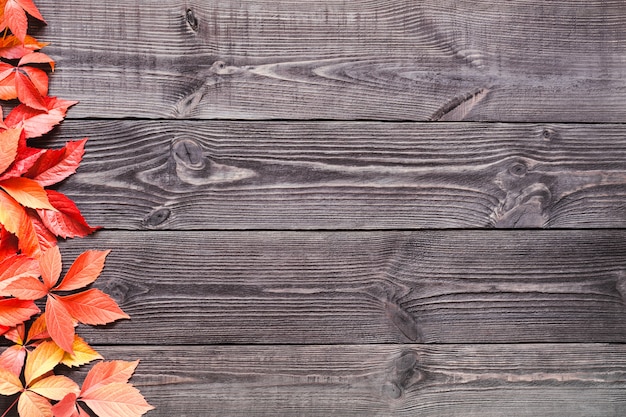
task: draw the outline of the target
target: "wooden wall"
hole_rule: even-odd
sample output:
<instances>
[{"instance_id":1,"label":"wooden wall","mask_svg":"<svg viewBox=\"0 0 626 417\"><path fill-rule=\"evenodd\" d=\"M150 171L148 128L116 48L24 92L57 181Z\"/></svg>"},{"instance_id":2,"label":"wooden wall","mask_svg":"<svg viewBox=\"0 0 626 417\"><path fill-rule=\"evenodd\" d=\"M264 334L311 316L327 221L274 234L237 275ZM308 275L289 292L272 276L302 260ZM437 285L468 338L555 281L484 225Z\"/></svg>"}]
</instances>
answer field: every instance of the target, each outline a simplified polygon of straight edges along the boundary
<instances>
[{"instance_id":1,"label":"wooden wall","mask_svg":"<svg viewBox=\"0 0 626 417\"><path fill-rule=\"evenodd\" d=\"M99 286L114 296L133 319L109 327L79 330L110 359L143 359L133 380L156 408L148 416L626 416L626 119L626 2L622 0L424 0L208 0L63 0L37 0L49 24L36 32L59 63L50 88L53 95L81 101L45 146L90 136L83 166L60 189L74 199L90 222L106 228L91 237L61 244L67 259L88 248L113 248Z\"/></svg>"}]
</instances>

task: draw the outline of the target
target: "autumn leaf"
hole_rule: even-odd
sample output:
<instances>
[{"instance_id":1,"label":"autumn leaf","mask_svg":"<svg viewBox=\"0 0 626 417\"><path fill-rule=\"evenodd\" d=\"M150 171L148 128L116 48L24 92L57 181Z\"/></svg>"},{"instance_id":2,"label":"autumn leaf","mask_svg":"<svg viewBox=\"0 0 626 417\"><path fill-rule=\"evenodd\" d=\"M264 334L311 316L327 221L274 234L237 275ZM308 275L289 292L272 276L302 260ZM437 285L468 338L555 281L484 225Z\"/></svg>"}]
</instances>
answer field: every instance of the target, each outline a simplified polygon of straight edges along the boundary
<instances>
[{"instance_id":1,"label":"autumn leaf","mask_svg":"<svg viewBox=\"0 0 626 417\"><path fill-rule=\"evenodd\" d=\"M13 234L9 232L0 224L0 262L18 253L19 250L17 237Z\"/></svg>"},{"instance_id":2,"label":"autumn leaf","mask_svg":"<svg viewBox=\"0 0 626 417\"><path fill-rule=\"evenodd\" d=\"M47 193L41 185L36 181L28 178L17 177L0 181L0 188L1 188L22 206L37 209L46 209L56 211L56 209L49 202Z\"/></svg>"},{"instance_id":3,"label":"autumn leaf","mask_svg":"<svg viewBox=\"0 0 626 417\"><path fill-rule=\"evenodd\" d=\"M0 394L8 396L13 395L21 391L23 387L18 375L17 375L9 370L8 369L0 368Z\"/></svg>"},{"instance_id":4,"label":"autumn leaf","mask_svg":"<svg viewBox=\"0 0 626 417\"><path fill-rule=\"evenodd\" d=\"M39 275L39 263L35 259L22 255L14 255L0 262L0 296L10 296L11 294L6 291L6 287L14 281L23 278L32 278L36 279Z\"/></svg>"},{"instance_id":5,"label":"autumn leaf","mask_svg":"<svg viewBox=\"0 0 626 417\"><path fill-rule=\"evenodd\" d=\"M20 323L22 323L34 315L40 312L40 311L33 301L29 300L22 300L11 298L9 299L0 299L0 325L9 327L13 327Z\"/></svg>"},{"instance_id":6,"label":"autumn leaf","mask_svg":"<svg viewBox=\"0 0 626 417\"><path fill-rule=\"evenodd\" d=\"M42 279L47 289L50 289L56 285L60 277L62 269L62 263L61 254L58 246L54 246L42 253L39 258L38 264Z\"/></svg>"},{"instance_id":7,"label":"autumn leaf","mask_svg":"<svg viewBox=\"0 0 626 417\"><path fill-rule=\"evenodd\" d=\"M74 320L63 302L59 301L53 294L47 297L46 308L46 325L49 333L53 341L66 352L73 354L74 330Z\"/></svg>"},{"instance_id":8,"label":"autumn leaf","mask_svg":"<svg viewBox=\"0 0 626 417\"><path fill-rule=\"evenodd\" d=\"M46 190L49 201L56 211L48 210L38 210L39 217L48 229L57 236L64 238L83 237L99 229L99 226L93 227L89 225L81 214L79 209L71 200L61 193L53 190Z\"/></svg>"},{"instance_id":9,"label":"autumn leaf","mask_svg":"<svg viewBox=\"0 0 626 417\"><path fill-rule=\"evenodd\" d=\"M27 385L28 385L54 368L63 359L64 352L61 348L51 341L46 341L41 344L31 352L28 354L24 371L24 376Z\"/></svg>"},{"instance_id":10,"label":"autumn leaf","mask_svg":"<svg viewBox=\"0 0 626 417\"><path fill-rule=\"evenodd\" d=\"M0 133L0 174L7 170L15 160L17 157L17 153L19 141L22 130L21 128L12 128Z\"/></svg>"},{"instance_id":11,"label":"autumn leaf","mask_svg":"<svg viewBox=\"0 0 626 417\"><path fill-rule=\"evenodd\" d=\"M148 404L137 388L129 384L121 383L114 383L91 390L88 394L82 395L81 400L93 411L100 417L138 417L155 408Z\"/></svg>"},{"instance_id":12,"label":"autumn leaf","mask_svg":"<svg viewBox=\"0 0 626 417\"><path fill-rule=\"evenodd\" d=\"M127 314L123 312L112 298L98 289L88 289L90 290L67 296L59 296L58 298L63 304L72 317L84 324L97 325L101 325L110 323L120 319L126 319L130 318Z\"/></svg>"},{"instance_id":13,"label":"autumn leaf","mask_svg":"<svg viewBox=\"0 0 626 417\"><path fill-rule=\"evenodd\" d=\"M20 395L18 403L18 412L21 417L53 417L51 403L46 399L31 391L25 391Z\"/></svg>"},{"instance_id":14,"label":"autumn leaf","mask_svg":"<svg viewBox=\"0 0 626 417\"><path fill-rule=\"evenodd\" d=\"M44 97L46 104L46 110L39 110L31 108L23 104L16 106L7 116L4 122L8 127L22 126L26 134L26 138L32 138L37 137L49 132L52 128L64 119L68 108L76 104L76 101L72 101L62 100L55 97Z\"/></svg>"},{"instance_id":15,"label":"autumn leaf","mask_svg":"<svg viewBox=\"0 0 626 417\"><path fill-rule=\"evenodd\" d=\"M0 367L10 371L15 374L19 376L23 368L26 356L26 347L19 345L13 345L4 350L0 356Z\"/></svg>"},{"instance_id":16,"label":"autumn leaf","mask_svg":"<svg viewBox=\"0 0 626 417\"><path fill-rule=\"evenodd\" d=\"M99 276L103 270L106 257L110 252L110 250L103 251L89 250L80 254L73 263L60 284L53 288L55 291L68 291L80 289L94 282Z\"/></svg>"},{"instance_id":17,"label":"autumn leaf","mask_svg":"<svg viewBox=\"0 0 626 417\"><path fill-rule=\"evenodd\" d=\"M78 167L84 154L84 147L86 139L78 141L73 141L67 142L66 146L60 149L52 149L46 150L30 168L25 175L26 177L34 180L42 186L49 186L57 183L65 179L74 173Z\"/></svg>"},{"instance_id":18,"label":"autumn leaf","mask_svg":"<svg viewBox=\"0 0 626 417\"><path fill-rule=\"evenodd\" d=\"M0 4L4 3L3 16L4 24L0 26L0 30L4 30L7 26L15 36L21 41L25 41L28 24L28 20L26 14L27 13L39 20L45 22L39 11L32 0L4 0Z\"/></svg>"},{"instance_id":19,"label":"autumn leaf","mask_svg":"<svg viewBox=\"0 0 626 417\"><path fill-rule=\"evenodd\" d=\"M90 392L108 384L117 383L127 383L135 371L135 370L139 363L139 360L130 362L128 361L115 360L113 361L108 361L100 362L94 365L87 375L83 383L81 391L81 395L89 395Z\"/></svg>"},{"instance_id":20,"label":"autumn leaf","mask_svg":"<svg viewBox=\"0 0 626 417\"><path fill-rule=\"evenodd\" d=\"M73 345L73 354L66 352L61 362L63 364L69 367L77 367L91 362L98 359L103 359L103 357L81 338L77 335L75 335Z\"/></svg>"},{"instance_id":21,"label":"autumn leaf","mask_svg":"<svg viewBox=\"0 0 626 417\"><path fill-rule=\"evenodd\" d=\"M32 52L39 50L49 44L47 43L38 41L34 38L32 36L26 35L23 42L13 35L9 35L0 39L0 57L12 60L13 59L20 59L24 56Z\"/></svg>"}]
</instances>

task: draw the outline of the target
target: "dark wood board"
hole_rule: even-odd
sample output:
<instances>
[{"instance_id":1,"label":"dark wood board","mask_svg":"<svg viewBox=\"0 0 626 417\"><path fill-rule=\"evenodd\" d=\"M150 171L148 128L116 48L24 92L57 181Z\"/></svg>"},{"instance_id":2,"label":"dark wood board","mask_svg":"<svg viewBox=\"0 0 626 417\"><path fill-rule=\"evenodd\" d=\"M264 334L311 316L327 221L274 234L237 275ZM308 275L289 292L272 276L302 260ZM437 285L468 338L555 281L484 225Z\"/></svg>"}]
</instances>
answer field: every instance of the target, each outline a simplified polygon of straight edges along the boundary
<instances>
[{"instance_id":1,"label":"dark wood board","mask_svg":"<svg viewBox=\"0 0 626 417\"><path fill-rule=\"evenodd\" d=\"M623 122L626 115L626 18L623 1L578 0L538 1L381 0L251 1L225 0L201 1L159 0L100 1L92 0L38 1L49 25L34 34L53 43L46 50L59 61L52 85L52 94L83 102L69 117L148 118L304 119L449 120L580 122Z\"/></svg>"},{"instance_id":2,"label":"dark wood board","mask_svg":"<svg viewBox=\"0 0 626 417\"><path fill-rule=\"evenodd\" d=\"M156 408L147 415L152 417L249 416L423 416L427 417L466 416L526 416L559 417L620 416L626 414L626 345L593 345L544 344L540 345L453 345L435 346L413 345L291 346L225 346L147 347L143 346L99 347L99 351L110 359L142 360L132 380Z\"/></svg>"},{"instance_id":3,"label":"dark wood board","mask_svg":"<svg viewBox=\"0 0 626 417\"><path fill-rule=\"evenodd\" d=\"M54 142L38 142L43 146L60 146L66 140L89 136L86 157L78 172L59 188L76 201L90 222L114 229L333 229L512 228L595 228L626 227L626 125L326 122L145 121L68 121L63 124Z\"/></svg>"},{"instance_id":4,"label":"dark wood board","mask_svg":"<svg viewBox=\"0 0 626 417\"><path fill-rule=\"evenodd\" d=\"M80 251L88 249L111 249L104 272L96 285L114 297L132 318L104 328L80 330L92 342L172 345L187 344L338 344L423 342L430 343L626 342L626 273L626 231L614 231L450 231L396 232L132 232L104 231L91 238L65 242L62 247L66 266Z\"/></svg>"}]
</instances>

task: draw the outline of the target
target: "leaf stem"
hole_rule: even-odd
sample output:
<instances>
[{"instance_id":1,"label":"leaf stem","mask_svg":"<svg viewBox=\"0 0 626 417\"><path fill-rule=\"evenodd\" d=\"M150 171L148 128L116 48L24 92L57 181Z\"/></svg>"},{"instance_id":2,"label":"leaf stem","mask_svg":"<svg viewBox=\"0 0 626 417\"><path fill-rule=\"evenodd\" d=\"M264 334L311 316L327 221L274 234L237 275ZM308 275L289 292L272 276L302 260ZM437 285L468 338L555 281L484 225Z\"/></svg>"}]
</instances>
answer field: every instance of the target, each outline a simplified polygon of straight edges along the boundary
<instances>
[{"instance_id":1,"label":"leaf stem","mask_svg":"<svg viewBox=\"0 0 626 417\"><path fill-rule=\"evenodd\" d=\"M15 406L19 399L19 395L14 401L5 411L0 417L5 417L10 410Z\"/></svg>"}]
</instances>

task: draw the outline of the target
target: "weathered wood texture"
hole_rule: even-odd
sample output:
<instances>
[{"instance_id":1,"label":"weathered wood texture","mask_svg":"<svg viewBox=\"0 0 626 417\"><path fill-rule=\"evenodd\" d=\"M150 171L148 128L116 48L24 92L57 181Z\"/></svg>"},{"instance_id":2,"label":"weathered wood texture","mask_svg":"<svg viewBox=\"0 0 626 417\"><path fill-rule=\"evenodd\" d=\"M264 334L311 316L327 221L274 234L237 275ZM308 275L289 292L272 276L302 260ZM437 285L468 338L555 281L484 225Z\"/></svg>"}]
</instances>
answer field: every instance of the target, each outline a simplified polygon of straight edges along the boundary
<instances>
[{"instance_id":1,"label":"weathered wood texture","mask_svg":"<svg viewBox=\"0 0 626 417\"><path fill-rule=\"evenodd\" d=\"M148 415L187 417L212 416L418 416L433 417L460 416L499 416L558 417L621 416L626 414L626 345L543 345L444 345L292 346L146 347L140 346L100 347L99 351L109 358L133 360L143 358L133 381L158 409Z\"/></svg>"},{"instance_id":2,"label":"weathered wood texture","mask_svg":"<svg viewBox=\"0 0 626 417\"><path fill-rule=\"evenodd\" d=\"M410 229L426 228L513 227L597 228L626 227L626 125L551 125L450 123L292 122L172 121L71 121L65 122L52 146L60 146L63 141L89 135L86 158L78 173L60 187L76 201L91 222L110 228L137 229Z\"/></svg>"},{"instance_id":3,"label":"weathered wood texture","mask_svg":"<svg viewBox=\"0 0 626 417\"><path fill-rule=\"evenodd\" d=\"M587 0L458 1L344 0L291 1L269 0L234 1L129 0L124 2L95 0L38 1L50 25L37 32L41 38L54 42L47 51L60 62L51 88L54 94L82 101L69 117L160 118L462 120L515 121L622 122L626 116L626 18L623 1Z\"/></svg>"},{"instance_id":4,"label":"weathered wood texture","mask_svg":"<svg viewBox=\"0 0 626 417\"><path fill-rule=\"evenodd\" d=\"M114 296L133 320L120 322L106 329L85 329L80 332L99 343L196 344L245 343L253 344L424 343L564 342L626 342L626 231L482 231L364 232L121 232L103 231L94 238L69 241L62 246L66 261L87 248L112 248L102 278L95 284Z\"/></svg>"}]
</instances>

